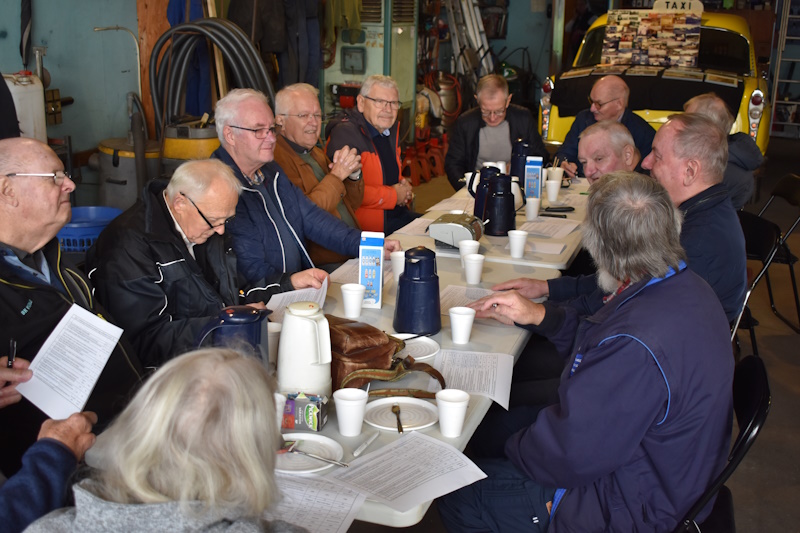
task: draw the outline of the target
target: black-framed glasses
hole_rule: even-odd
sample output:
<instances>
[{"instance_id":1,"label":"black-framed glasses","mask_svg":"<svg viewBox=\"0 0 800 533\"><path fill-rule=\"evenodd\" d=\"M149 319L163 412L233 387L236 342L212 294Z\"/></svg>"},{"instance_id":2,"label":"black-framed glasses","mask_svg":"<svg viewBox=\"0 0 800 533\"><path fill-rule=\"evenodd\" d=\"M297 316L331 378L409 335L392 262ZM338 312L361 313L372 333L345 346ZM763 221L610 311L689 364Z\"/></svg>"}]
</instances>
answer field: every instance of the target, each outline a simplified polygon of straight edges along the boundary
<instances>
[{"instance_id":1,"label":"black-framed glasses","mask_svg":"<svg viewBox=\"0 0 800 533\"><path fill-rule=\"evenodd\" d=\"M58 171L51 173L11 173L4 175L7 177L39 177L48 178L52 179L57 186L62 185L66 178L72 179L69 173L62 171Z\"/></svg>"},{"instance_id":2,"label":"black-framed glasses","mask_svg":"<svg viewBox=\"0 0 800 533\"><path fill-rule=\"evenodd\" d=\"M193 205L200 216L206 223L210 229L214 230L227 224L235 217L226 218L221 224L213 225L209 220L202 212L193 200L183 192L179 192L184 197Z\"/></svg>"},{"instance_id":3,"label":"black-framed glasses","mask_svg":"<svg viewBox=\"0 0 800 533\"><path fill-rule=\"evenodd\" d=\"M279 115L290 117L296 117L302 121L305 121L312 117L314 121L319 121L323 118L321 113L302 113L296 114L282 113Z\"/></svg>"},{"instance_id":4,"label":"black-framed glasses","mask_svg":"<svg viewBox=\"0 0 800 533\"><path fill-rule=\"evenodd\" d=\"M503 116L506 112L507 110L507 106L501 110L485 111L481 108L481 115L484 117L499 117Z\"/></svg>"},{"instance_id":5,"label":"black-framed glasses","mask_svg":"<svg viewBox=\"0 0 800 533\"><path fill-rule=\"evenodd\" d=\"M599 109L600 109L607 104L621 99L619 97L615 98L602 103L598 101L594 100L589 96L587 98L590 105L595 105L599 111Z\"/></svg>"},{"instance_id":6,"label":"black-framed glasses","mask_svg":"<svg viewBox=\"0 0 800 533\"><path fill-rule=\"evenodd\" d=\"M269 133L274 137L277 135L277 130L275 124L269 127L253 129L234 125L229 125L230 127L242 130L249 131L253 133L256 139L265 139Z\"/></svg>"},{"instance_id":7,"label":"black-framed glasses","mask_svg":"<svg viewBox=\"0 0 800 533\"><path fill-rule=\"evenodd\" d=\"M366 95L363 97L373 102L377 107L385 109L388 105L392 110L397 110L401 107L402 103L401 101L392 101L381 99L376 99Z\"/></svg>"}]
</instances>

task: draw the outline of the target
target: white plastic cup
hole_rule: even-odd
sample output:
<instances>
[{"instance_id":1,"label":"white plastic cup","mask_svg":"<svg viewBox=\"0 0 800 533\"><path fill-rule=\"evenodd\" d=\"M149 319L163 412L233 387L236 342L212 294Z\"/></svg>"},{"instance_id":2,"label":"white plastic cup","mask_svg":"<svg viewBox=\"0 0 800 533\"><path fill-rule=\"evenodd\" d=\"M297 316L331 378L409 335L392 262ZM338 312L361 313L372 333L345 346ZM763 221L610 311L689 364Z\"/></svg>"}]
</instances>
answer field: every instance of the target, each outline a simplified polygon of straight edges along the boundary
<instances>
[{"instance_id":1,"label":"white plastic cup","mask_svg":"<svg viewBox=\"0 0 800 533\"><path fill-rule=\"evenodd\" d=\"M270 371L274 371L277 369L278 351L282 325L281 323L273 322L269 322L267 326L268 330L268 362Z\"/></svg>"},{"instance_id":2,"label":"white plastic cup","mask_svg":"<svg viewBox=\"0 0 800 533\"><path fill-rule=\"evenodd\" d=\"M524 255L526 242L528 235L528 231L518 230L508 230L511 258L522 258Z\"/></svg>"},{"instance_id":3,"label":"white plastic cup","mask_svg":"<svg viewBox=\"0 0 800 533\"><path fill-rule=\"evenodd\" d=\"M541 201L541 198L535 198L531 197L526 199L526 220L530 221L538 219Z\"/></svg>"},{"instance_id":4,"label":"white plastic cup","mask_svg":"<svg viewBox=\"0 0 800 533\"><path fill-rule=\"evenodd\" d=\"M541 171L541 180L543 183L547 181L549 174L549 169L547 168L543 168Z\"/></svg>"},{"instance_id":5,"label":"white plastic cup","mask_svg":"<svg viewBox=\"0 0 800 533\"><path fill-rule=\"evenodd\" d=\"M465 270L465 275L467 284L474 285L480 284L484 260L484 256L480 254L468 254L463 257Z\"/></svg>"},{"instance_id":6,"label":"white plastic cup","mask_svg":"<svg viewBox=\"0 0 800 533\"><path fill-rule=\"evenodd\" d=\"M461 435L470 398L469 394L464 391L456 389L444 389L436 393L440 431L443 436L449 438L456 438Z\"/></svg>"},{"instance_id":7,"label":"white plastic cup","mask_svg":"<svg viewBox=\"0 0 800 533\"><path fill-rule=\"evenodd\" d=\"M449 311L452 341L456 344L468 344L474 319L476 314L475 310L468 307L451 307Z\"/></svg>"},{"instance_id":8,"label":"white plastic cup","mask_svg":"<svg viewBox=\"0 0 800 533\"><path fill-rule=\"evenodd\" d=\"M405 262L405 251L395 251L390 254L393 275L395 284L398 284L400 275L404 272Z\"/></svg>"},{"instance_id":9,"label":"white plastic cup","mask_svg":"<svg viewBox=\"0 0 800 533\"><path fill-rule=\"evenodd\" d=\"M277 425L279 433L280 432L282 425L283 416L287 399L286 395L276 392L274 394L276 409Z\"/></svg>"},{"instance_id":10,"label":"white plastic cup","mask_svg":"<svg viewBox=\"0 0 800 533\"><path fill-rule=\"evenodd\" d=\"M362 285L358 284L343 284L341 290L344 302L344 313L346 318L351 319L357 319L360 317L361 313L362 304L366 288Z\"/></svg>"},{"instance_id":11,"label":"white plastic cup","mask_svg":"<svg viewBox=\"0 0 800 533\"><path fill-rule=\"evenodd\" d=\"M480 246L479 241L473 240L463 240L458 242L459 253L460 253L462 267L464 267L464 256L470 254L477 254L479 250Z\"/></svg>"},{"instance_id":12,"label":"white plastic cup","mask_svg":"<svg viewBox=\"0 0 800 533\"><path fill-rule=\"evenodd\" d=\"M333 393L339 430L340 435L347 437L354 437L360 435L367 402L368 394L366 390L351 388L343 388L337 390Z\"/></svg>"},{"instance_id":13,"label":"white plastic cup","mask_svg":"<svg viewBox=\"0 0 800 533\"><path fill-rule=\"evenodd\" d=\"M505 162L499 161L497 162L485 162L483 163L483 167L494 167L499 169L501 174L506 174L507 167L507 163Z\"/></svg>"},{"instance_id":14,"label":"white plastic cup","mask_svg":"<svg viewBox=\"0 0 800 533\"><path fill-rule=\"evenodd\" d=\"M558 181L560 183L564 176L564 169L560 167L551 167L548 171L548 180Z\"/></svg>"},{"instance_id":15,"label":"white plastic cup","mask_svg":"<svg viewBox=\"0 0 800 533\"><path fill-rule=\"evenodd\" d=\"M548 179L546 182L547 199L550 204L557 202L559 193L561 186L561 180Z\"/></svg>"}]
</instances>

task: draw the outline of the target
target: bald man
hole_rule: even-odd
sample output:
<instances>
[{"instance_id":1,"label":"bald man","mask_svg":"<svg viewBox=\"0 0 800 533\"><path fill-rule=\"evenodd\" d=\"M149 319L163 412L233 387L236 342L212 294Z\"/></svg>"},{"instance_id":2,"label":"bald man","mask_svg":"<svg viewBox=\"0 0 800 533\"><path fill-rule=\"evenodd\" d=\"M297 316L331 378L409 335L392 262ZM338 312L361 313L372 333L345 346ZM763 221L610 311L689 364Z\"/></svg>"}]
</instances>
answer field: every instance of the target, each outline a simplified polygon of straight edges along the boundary
<instances>
[{"instance_id":1,"label":"bald man","mask_svg":"<svg viewBox=\"0 0 800 533\"><path fill-rule=\"evenodd\" d=\"M655 133L654 129L643 119L627 108L630 91L627 85L620 77L611 75L601 78L594 84L589 97L590 108L582 111L576 116L571 128L556 155L559 164L570 177L583 174L583 168L578 159L578 146L580 133L594 123L606 120L611 120L619 122L627 128L633 137L636 147L643 158L649 154Z\"/></svg>"}]
</instances>

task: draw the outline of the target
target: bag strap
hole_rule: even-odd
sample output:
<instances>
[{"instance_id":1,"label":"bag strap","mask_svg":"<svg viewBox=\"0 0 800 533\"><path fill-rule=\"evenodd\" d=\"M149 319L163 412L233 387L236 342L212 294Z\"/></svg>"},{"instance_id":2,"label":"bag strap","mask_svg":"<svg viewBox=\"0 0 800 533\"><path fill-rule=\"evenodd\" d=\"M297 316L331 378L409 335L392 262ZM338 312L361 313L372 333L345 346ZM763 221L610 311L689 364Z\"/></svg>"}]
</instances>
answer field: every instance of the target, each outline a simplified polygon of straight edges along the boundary
<instances>
[{"instance_id":1,"label":"bag strap","mask_svg":"<svg viewBox=\"0 0 800 533\"><path fill-rule=\"evenodd\" d=\"M350 373L342 380L341 388L345 388L349 382L359 379L376 380L394 382L399 380L412 372L424 372L435 378L440 384L442 389L446 388L445 380L441 373L429 364L417 362L410 355L403 359L393 358L392 365L389 369L361 369ZM431 398L435 397L435 393L431 393L427 391L404 389L378 389L380 390L370 391L370 396L385 396L387 390L396 392L401 391L415 392L415 394L402 393L392 394L390 395L411 395L415 397L424 397ZM418 396L419 393L426 394L425 396Z\"/></svg>"}]
</instances>

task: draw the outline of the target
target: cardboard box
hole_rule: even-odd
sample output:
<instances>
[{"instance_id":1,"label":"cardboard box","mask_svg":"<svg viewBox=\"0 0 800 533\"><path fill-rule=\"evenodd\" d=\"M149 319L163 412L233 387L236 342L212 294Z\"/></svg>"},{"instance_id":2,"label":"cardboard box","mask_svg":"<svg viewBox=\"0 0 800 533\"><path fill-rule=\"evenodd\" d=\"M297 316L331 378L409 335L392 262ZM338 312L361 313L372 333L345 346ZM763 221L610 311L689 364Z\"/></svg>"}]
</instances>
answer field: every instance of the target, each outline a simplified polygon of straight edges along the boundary
<instances>
[{"instance_id":1,"label":"cardboard box","mask_svg":"<svg viewBox=\"0 0 800 533\"><path fill-rule=\"evenodd\" d=\"M381 308L382 302L383 272L384 233L362 231L359 252L359 283L366 288L363 301L362 308Z\"/></svg>"},{"instance_id":2,"label":"cardboard box","mask_svg":"<svg viewBox=\"0 0 800 533\"><path fill-rule=\"evenodd\" d=\"M542 168L543 162L541 157L535 156L530 156L526 158L525 173L525 178L524 182L525 188L525 194L526 198L541 198L542 190Z\"/></svg>"},{"instance_id":3,"label":"cardboard box","mask_svg":"<svg viewBox=\"0 0 800 533\"><path fill-rule=\"evenodd\" d=\"M283 414L281 426L283 429L320 431L324 426L327 421L328 415L328 396L323 396L307 395L303 393L288 394Z\"/></svg>"}]
</instances>

